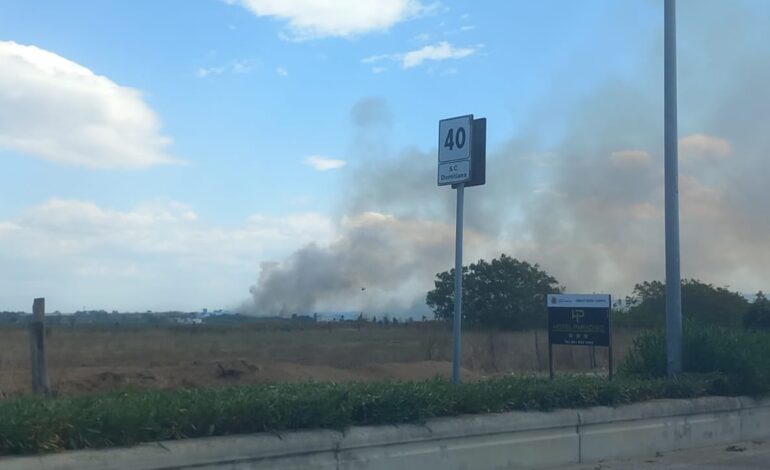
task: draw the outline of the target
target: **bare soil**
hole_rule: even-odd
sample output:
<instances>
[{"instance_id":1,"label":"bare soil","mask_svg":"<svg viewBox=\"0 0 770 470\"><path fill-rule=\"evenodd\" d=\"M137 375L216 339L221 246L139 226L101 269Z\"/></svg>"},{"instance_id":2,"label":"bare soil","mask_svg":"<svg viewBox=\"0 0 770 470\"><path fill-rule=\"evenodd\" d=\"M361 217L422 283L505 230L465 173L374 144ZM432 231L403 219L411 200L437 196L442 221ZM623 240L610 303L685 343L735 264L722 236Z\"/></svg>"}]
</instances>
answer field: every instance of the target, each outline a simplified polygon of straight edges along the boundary
<instances>
[{"instance_id":1,"label":"bare soil","mask_svg":"<svg viewBox=\"0 0 770 470\"><path fill-rule=\"evenodd\" d=\"M49 376L54 393L68 395L130 387L157 389L201 387L265 382L330 381L415 380L451 376L451 333L446 325L431 322L399 325L303 324L288 322L256 322L252 324L231 326L121 327L58 326L49 328L47 338ZM516 372L543 373L548 367L547 337L544 331L513 332L465 331L463 337L463 380ZM29 350L27 332L22 328L0 328L0 397L30 393ZM555 364L558 371L601 371L607 368L607 348L573 347L554 347ZM616 365L625 354L636 331L620 331L614 335Z\"/></svg>"}]
</instances>

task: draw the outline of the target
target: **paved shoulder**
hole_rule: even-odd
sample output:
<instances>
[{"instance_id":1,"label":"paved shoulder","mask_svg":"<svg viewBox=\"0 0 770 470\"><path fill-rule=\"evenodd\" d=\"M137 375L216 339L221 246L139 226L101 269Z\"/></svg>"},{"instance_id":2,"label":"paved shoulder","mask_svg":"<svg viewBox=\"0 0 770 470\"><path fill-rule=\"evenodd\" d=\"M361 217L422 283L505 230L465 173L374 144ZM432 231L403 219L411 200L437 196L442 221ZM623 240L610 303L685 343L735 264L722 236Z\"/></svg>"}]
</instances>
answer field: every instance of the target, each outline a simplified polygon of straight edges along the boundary
<instances>
[{"instance_id":1,"label":"paved shoulder","mask_svg":"<svg viewBox=\"0 0 770 470\"><path fill-rule=\"evenodd\" d=\"M696 469L711 470L731 469L752 470L770 470L770 442L758 441L752 441L731 445L727 445L673 452L629 459L580 464L554 468L550 470L647 470L669 469L692 470Z\"/></svg>"}]
</instances>

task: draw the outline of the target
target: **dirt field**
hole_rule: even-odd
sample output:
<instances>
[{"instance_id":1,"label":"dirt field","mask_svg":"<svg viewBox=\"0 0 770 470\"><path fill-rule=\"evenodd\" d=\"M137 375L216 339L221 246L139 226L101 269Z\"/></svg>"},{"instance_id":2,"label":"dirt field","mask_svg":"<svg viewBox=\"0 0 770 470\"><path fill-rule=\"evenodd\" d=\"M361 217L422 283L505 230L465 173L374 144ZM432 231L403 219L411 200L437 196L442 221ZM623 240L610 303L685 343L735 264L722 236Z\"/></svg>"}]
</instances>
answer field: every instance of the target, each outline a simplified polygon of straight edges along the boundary
<instances>
[{"instance_id":1,"label":"dirt field","mask_svg":"<svg viewBox=\"0 0 770 470\"><path fill-rule=\"evenodd\" d=\"M421 379L438 376L449 377L451 373L451 331L442 324L363 325L359 328L352 324L298 324L286 321L277 323L263 322L239 326L129 327L50 327L48 334L48 365L52 388L59 394L81 393L127 386L150 388L200 387L226 384L308 380L327 381ZM542 372L548 369L547 339L544 331L516 332L466 331L463 336L463 379L516 372ZM13 396L30 392L29 349L26 329L18 328L0 328L0 396ZM554 347L557 371L591 370L591 347ZM615 364L622 359L636 332L620 331L615 334ZM595 348L596 368L607 370L606 348Z\"/></svg>"}]
</instances>

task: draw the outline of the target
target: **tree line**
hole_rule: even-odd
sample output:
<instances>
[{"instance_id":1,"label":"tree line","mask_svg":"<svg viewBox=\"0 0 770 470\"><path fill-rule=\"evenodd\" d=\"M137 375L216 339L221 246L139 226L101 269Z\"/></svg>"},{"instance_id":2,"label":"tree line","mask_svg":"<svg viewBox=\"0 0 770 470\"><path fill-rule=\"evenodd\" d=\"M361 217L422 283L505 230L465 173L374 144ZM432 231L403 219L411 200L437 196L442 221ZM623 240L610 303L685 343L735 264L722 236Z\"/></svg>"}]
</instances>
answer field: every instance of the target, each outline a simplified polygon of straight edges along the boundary
<instances>
[{"instance_id":1,"label":"tree line","mask_svg":"<svg viewBox=\"0 0 770 470\"><path fill-rule=\"evenodd\" d=\"M463 268L463 296L462 301L463 323L470 326L489 327L511 330L546 328L546 295L565 291L555 277L549 274L538 265L502 254L499 258L488 261L482 259ZM683 316L716 325L762 329L770 329L770 302L762 291L758 292L752 302L739 293L724 287L716 286L693 279L684 279L682 283L682 306ZM613 321L615 325L657 328L665 325L665 282L653 280L636 284L630 295L613 307ZM436 319L449 320L453 317L454 301L454 268L437 274L433 289L426 294L426 303L433 312Z\"/></svg>"}]
</instances>

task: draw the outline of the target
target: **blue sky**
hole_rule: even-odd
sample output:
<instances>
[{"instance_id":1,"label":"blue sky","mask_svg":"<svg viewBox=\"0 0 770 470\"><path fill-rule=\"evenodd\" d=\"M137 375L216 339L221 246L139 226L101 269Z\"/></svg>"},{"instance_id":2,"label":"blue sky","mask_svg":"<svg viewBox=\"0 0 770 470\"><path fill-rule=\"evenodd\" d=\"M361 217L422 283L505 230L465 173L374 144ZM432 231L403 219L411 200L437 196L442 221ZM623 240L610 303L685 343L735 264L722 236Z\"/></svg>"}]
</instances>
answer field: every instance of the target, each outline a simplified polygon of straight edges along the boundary
<instances>
[{"instance_id":1,"label":"blue sky","mask_svg":"<svg viewBox=\"0 0 770 470\"><path fill-rule=\"evenodd\" d=\"M363 9L344 1L288 0L277 6L263 0L130 2L4 0L0 11L0 34L6 61L4 108L0 113L0 229L3 265L0 309L26 309L34 296L48 296L54 308L181 309L232 307L247 298L266 262L276 262L289 271L299 263L293 252L314 241L322 249L347 238L360 214L347 205L379 165L397 175L434 164L437 120L470 112L487 118L490 155L507 153L512 141L527 140L527 148L509 157L563 154L581 112L607 84L618 83L645 97L642 114L663 108L656 95L661 89L662 2L647 0L624 1L464 2L457 1L373 0ZM711 44L700 41L713 35L713 22L723 18L734 21L736 48L765 57L760 19L769 19L770 4L762 1L724 2L680 2L680 70L700 71L709 64ZM701 135L709 155L732 154L740 145L707 124L718 104L691 97L688 90L726 92L719 85L743 72L720 74L712 63L708 76L684 74L681 100L695 111L682 111L681 135ZM538 252L529 244L536 235L510 225L528 223L527 207L510 207L501 218L511 219L508 229L491 234L478 227L481 240L469 252L485 257L496 250ZM365 302L402 308L393 298L419 299L431 275L404 285L393 283ZM364 209L403 220L452 224L435 206L418 213L391 207L387 201ZM660 152L654 131L628 137L606 152ZM711 281L755 288L762 282L749 283L738 267ZM350 308L340 294L293 308ZM54 56L94 73L85 79L68 68L45 69ZM371 105L374 122L356 123L354 110ZM551 184L546 171L527 176L531 188ZM427 178L424 198L446 198L449 190L434 188ZM596 289L622 289L606 275L596 277ZM625 281L657 273L648 268L622 277ZM719 177L702 174L697 181L719 187ZM622 262L615 260L612 268L595 266L594 271L613 273ZM428 262L434 274L449 258ZM89 139L93 126L99 127L99 146ZM67 82L92 91L73 93ZM326 163L327 170L315 169L311 161ZM694 264L693 275L710 269ZM575 274L568 268L562 277L569 281ZM365 282L359 277L345 281L351 285ZM34 50L46 52L36 63Z\"/></svg>"}]
</instances>

